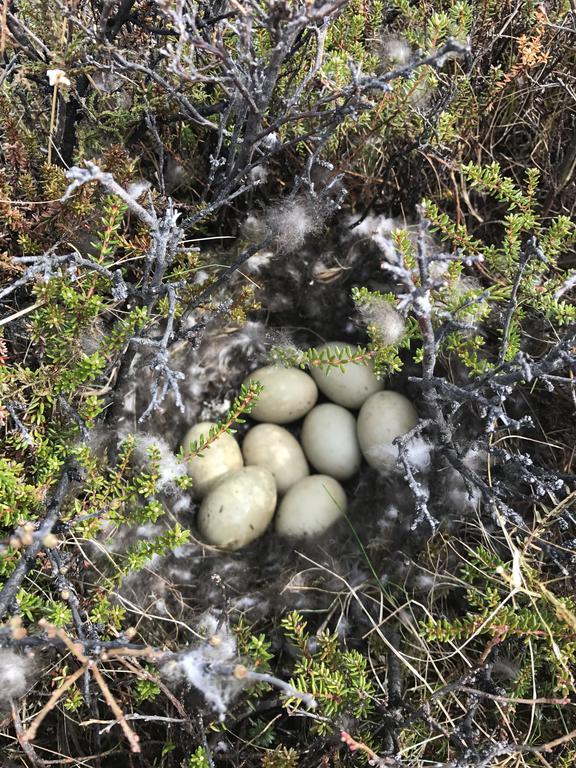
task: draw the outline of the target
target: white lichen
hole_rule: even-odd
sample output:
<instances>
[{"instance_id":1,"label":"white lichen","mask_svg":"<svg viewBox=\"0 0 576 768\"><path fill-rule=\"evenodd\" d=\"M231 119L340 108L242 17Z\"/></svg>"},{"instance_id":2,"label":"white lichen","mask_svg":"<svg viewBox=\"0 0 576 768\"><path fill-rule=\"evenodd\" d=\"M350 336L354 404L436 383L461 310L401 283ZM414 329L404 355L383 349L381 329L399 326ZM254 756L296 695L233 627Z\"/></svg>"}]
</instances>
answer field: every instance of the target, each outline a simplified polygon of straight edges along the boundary
<instances>
[{"instance_id":1,"label":"white lichen","mask_svg":"<svg viewBox=\"0 0 576 768\"><path fill-rule=\"evenodd\" d=\"M243 687L244 683L231 672L238 661L238 655L235 635L223 624L219 624L217 617L209 610L200 621L198 627L206 638L189 651L179 654L177 658L164 665L162 673L169 683L184 683L202 693L205 700L218 715L223 720L231 702Z\"/></svg>"},{"instance_id":2,"label":"white lichen","mask_svg":"<svg viewBox=\"0 0 576 768\"><path fill-rule=\"evenodd\" d=\"M267 230L264 218L251 214L242 222L241 229L242 235L249 240L256 243L265 239L267 235Z\"/></svg>"},{"instance_id":3,"label":"white lichen","mask_svg":"<svg viewBox=\"0 0 576 768\"><path fill-rule=\"evenodd\" d=\"M401 228L401 222L397 219L379 215L370 214L363 219L363 221L356 225L357 217L350 217L346 222L347 227L354 226L350 231L349 238L360 241L370 241L379 249L386 261L393 263L396 259L397 251L392 235L397 229Z\"/></svg>"},{"instance_id":4,"label":"white lichen","mask_svg":"<svg viewBox=\"0 0 576 768\"><path fill-rule=\"evenodd\" d=\"M148 180L142 179L138 179L134 181L129 183L127 187L127 191L130 196L137 200L147 192L151 188L151 184Z\"/></svg>"},{"instance_id":5,"label":"white lichen","mask_svg":"<svg viewBox=\"0 0 576 768\"><path fill-rule=\"evenodd\" d=\"M307 238L320 232L324 222L326 214L323 207L317 200L302 197L294 200L281 201L271 206L260 214L251 214L245 221L242 227L243 235L254 243L269 238L276 252L283 253L292 253L303 247Z\"/></svg>"},{"instance_id":6,"label":"white lichen","mask_svg":"<svg viewBox=\"0 0 576 768\"><path fill-rule=\"evenodd\" d=\"M0 709L5 709L9 706L11 702L20 699L26 692L30 684L30 680L32 672L32 663L30 659L13 651L6 649L0 649Z\"/></svg>"},{"instance_id":7,"label":"white lichen","mask_svg":"<svg viewBox=\"0 0 576 768\"><path fill-rule=\"evenodd\" d=\"M380 49L380 53L383 63L386 67L393 66L399 66L407 64L410 60L412 53L410 46L405 40L395 37L386 37L381 42Z\"/></svg>"},{"instance_id":8,"label":"white lichen","mask_svg":"<svg viewBox=\"0 0 576 768\"><path fill-rule=\"evenodd\" d=\"M278 248L281 252L289 252L294 251L302 247L307 237L319 232L323 223L323 217L320 210L314 207L313 202L306 200L293 200L286 204L280 205L274 210L269 211L267 218L268 225L271 229Z\"/></svg>"},{"instance_id":9,"label":"white lichen","mask_svg":"<svg viewBox=\"0 0 576 768\"><path fill-rule=\"evenodd\" d=\"M406 458L411 468L422 471L429 469L430 463L431 446L427 441L420 437L415 437L410 440L406 447Z\"/></svg>"},{"instance_id":10,"label":"white lichen","mask_svg":"<svg viewBox=\"0 0 576 768\"><path fill-rule=\"evenodd\" d=\"M268 250L263 250L248 259L244 265L243 270L253 274L258 274L263 269L269 266L274 256L273 252Z\"/></svg>"},{"instance_id":11,"label":"white lichen","mask_svg":"<svg viewBox=\"0 0 576 768\"><path fill-rule=\"evenodd\" d=\"M414 580L414 586L419 590L430 592L435 588L437 583L437 579L435 574L427 573L421 573L416 576Z\"/></svg>"},{"instance_id":12,"label":"white lichen","mask_svg":"<svg viewBox=\"0 0 576 768\"><path fill-rule=\"evenodd\" d=\"M146 464L150 462L150 450L155 448L158 453L158 478L156 482L156 487L158 491L174 492L177 488L176 484L178 479L186 475L187 470L185 462L180 461L173 452L163 438L153 435L144 433L136 435L136 441L135 452L136 456L142 463Z\"/></svg>"},{"instance_id":13,"label":"white lichen","mask_svg":"<svg viewBox=\"0 0 576 768\"><path fill-rule=\"evenodd\" d=\"M405 321L401 314L394 308L390 302L385 299L374 296L358 307L358 311L364 323L377 334L378 342L386 346L398 344L402 338L405 328Z\"/></svg>"},{"instance_id":14,"label":"white lichen","mask_svg":"<svg viewBox=\"0 0 576 768\"><path fill-rule=\"evenodd\" d=\"M258 164L250 170L249 175L250 180L255 184L262 184L266 182L268 178L269 173L267 168L262 164Z\"/></svg>"}]
</instances>

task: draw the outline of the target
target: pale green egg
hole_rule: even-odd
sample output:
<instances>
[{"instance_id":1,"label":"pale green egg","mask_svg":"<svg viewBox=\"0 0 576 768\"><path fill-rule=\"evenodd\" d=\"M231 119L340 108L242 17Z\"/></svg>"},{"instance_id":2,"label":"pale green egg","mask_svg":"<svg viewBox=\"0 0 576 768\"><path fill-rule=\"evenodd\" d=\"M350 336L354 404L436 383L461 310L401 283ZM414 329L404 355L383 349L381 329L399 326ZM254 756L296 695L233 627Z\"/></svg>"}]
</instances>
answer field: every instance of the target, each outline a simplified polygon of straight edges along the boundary
<instances>
[{"instance_id":1,"label":"pale green egg","mask_svg":"<svg viewBox=\"0 0 576 768\"><path fill-rule=\"evenodd\" d=\"M409 432L418 422L418 415L413 405L405 396L393 391L384 391L373 394L364 404L358 416L357 427L358 438L361 451L368 464L377 469L388 471L393 469L398 456L398 448L391 443L395 438Z\"/></svg>"},{"instance_id":2,"label":"pale green egg","mask_svg":"<svg viewBox=\"0 0 576 768\"><path fill-rule=\"evenodd\" d=\"M277 489L280 494L284 493L294 484L309 474L309 468L302 448L294 436L286 429L274 424L259 424L252 428L247 434L242 445L242 449L246 465L255 465L263 467L269 470L275 478Z\"/></svg>"},{"instance_id":3,"label":"pale green egg","mask_svg":"<svg viewBox=\"0 0 576 768\"><path fill-rule=\"evenodd\" d=\"M322 393L329 399L339 405L349 408L359 409L369 396L383 388L383 383L375 377L372 362L364 363L347 362L344 366L344 370L327 364L311 367L311 375ZM344 342L334 341L318 347L319 353L327 349L331 358L335 356L341 359L348 358L344 350L348 348L354 354L359 349L354 345L349 345Z\"/></svg>"},{"instance_id":4,"label":"pale green egg","mask_svg":"<svg viewBox=\"0 0 576 768\"><path fill-rule=\"evenodd\" d=\"M316 406L304 419L301 435L301 440L305 455L316 470L339 480L347 480L359 471L361 463L361 454L356 432L356 420L353 414L341 406L329 403Z\"/></svg>"},{"instance_id":5,"label":"pale green egg","mask_svg":"<svg viewBox=\"0 0 576 768\"><path fill-rule=\"evenodd\" d=\"M288 537L314 537L323 533L346 513L347 499L344 490L338 481L326 475L312 475L305 478L290 488L280 503L276 516L275 526L277 534Z\"/></svg>"},{"instance_id":6,"label":"pale green egg","mask_svg":"<svg viewBox=\"0 0 576 768\"><path fill-rule=\"evenodd\" d=\"M279 424L289 423L303 417L316 403L318 396L318 389L313 379L306 373L298 369L273 366L266 366L253 371L244 381L245 386L251 381L259 381L264 388L251 412L251 417L257 421Z\"/></svg>"},{"instance_id":7,"label":"pale green egg","mask_svg":"<svg viewBox=\"0 0 576 768\"><path fill-rule=\"evenodd\" d=\"M243 465L243 459L240 447L235 439L231 434L224 432L200 452L202 455L191 458L187 463L187 471L193 482L192 490L196 498L202 498L230 472L240 469ZM214 422L201 422L191 427L183 441L184 451L188 450L191 443L199 441L202 434L206 440L211 427L217 427Z\"/></svg>"},{"instance_id":8,"label":"pale green egg","mask_svg":"<svg viewBox=\"0 0 576 768\"><path fill-rule=\"evenodd\" d=\"M277 499L276 485L273 475L267 469L257 466L249 466L236 471L224 478L202 501L197 520L197 526L202 537L207 543L226 550L238 550L260 537L265 531L273 517Z\"/></svg>"}]
</instances>

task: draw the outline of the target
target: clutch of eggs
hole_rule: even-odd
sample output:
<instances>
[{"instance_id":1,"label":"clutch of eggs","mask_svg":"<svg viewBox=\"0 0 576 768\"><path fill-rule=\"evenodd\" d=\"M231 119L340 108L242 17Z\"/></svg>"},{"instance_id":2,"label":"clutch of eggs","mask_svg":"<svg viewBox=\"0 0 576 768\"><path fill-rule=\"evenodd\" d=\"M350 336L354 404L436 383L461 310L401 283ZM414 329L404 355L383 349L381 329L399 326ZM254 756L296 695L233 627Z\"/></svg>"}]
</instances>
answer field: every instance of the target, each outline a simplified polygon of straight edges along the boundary
<instances>
[{"instance_id":1,"label":"clutch of eggs","mask_svg":"<svg viewBox=\"0 0 576 768\"><path fill-rule=\"evenodd\" d=\"M417 425L418 415L412 403L400 393L384 390L371 365L348 363L343 370L327 364L312 368L310 375L299 369L270 366L261 367L250 374L244 382L259 381L264 388L250 416L259 423L247 432L241 448L232 434L222 433L188 463L188 471L193 481L193 493L201 502L197 523L200 534L207 543L226 550L238 550L261 536L273 520L276 534L288 537L318 537L346 513L347 499L342 484L360 471L362 457L372 467L384 472L393 470L399 451L391 442ZM212 422L202 422L189 429L184 441L185 449L202 435L207 438ZM355 349L341 342L332 342L319 348L335 355L346 348ZM300 441L284 426L303 419ZM320 392L331 402L316 404ZM348 409L360 410L357 415Z\"/></svg>"}]
</instances>

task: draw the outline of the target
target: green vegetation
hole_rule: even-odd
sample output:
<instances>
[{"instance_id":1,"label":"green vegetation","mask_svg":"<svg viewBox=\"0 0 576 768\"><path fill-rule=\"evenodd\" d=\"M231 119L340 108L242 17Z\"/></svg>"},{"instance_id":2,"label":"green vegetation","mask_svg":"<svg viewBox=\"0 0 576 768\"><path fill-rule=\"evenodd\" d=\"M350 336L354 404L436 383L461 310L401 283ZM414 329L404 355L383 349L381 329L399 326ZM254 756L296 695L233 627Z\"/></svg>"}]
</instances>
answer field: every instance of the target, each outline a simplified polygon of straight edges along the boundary
<instances>
[{"instance_id":1,"label":"green vegetation","mask_svg":"<svg viewBox=\"0 0 576 768\"><path fill-rule=\"evenodd\" d=\"M574 7L566 0L550 4L455 0L210 3L19 0L0 11L0 430L0 675L1 749L7 764L135 765L156 768L388 766L399 768L574 765L576 646L574 479L575 222L574 147ZM352 518L353 536L282 550L224 556L197 542L189 477L172 469L205 452L221 433L241 430L261 388L240 382L265 352L269 360L303 369L370 364L392 389L411 386L423 417L420 438L434 447L428 485L416 469L403 464L403 486L364 475L351 492L366 500L366 519ZM236 667L221 674L233 691L222 721L190 685L168 683L163 666L204 637L202 615L214 606L236 642ZM295 249L282 248L275 228L251 242L241 224L272 209ZM180 449L177 425L204 412L217 424L196 443ZM14 649L25 660L25 694L11 684L3 655ZM335 353L317 351L322 340L341 336L327 323L334 315L352 343ZM302 199L317 218L301 235L290 215ZM393 220L384 250L362 224ZM401 529L387 527L391 503L379 486L388 483ZM400 501L410 489L415 511L406 523ZM239 674L243 668L267 676L248 683ZM349 214L359 227L341 231ZM265 253L264 267L249 263Z\"/></svg>"}]
</instances>

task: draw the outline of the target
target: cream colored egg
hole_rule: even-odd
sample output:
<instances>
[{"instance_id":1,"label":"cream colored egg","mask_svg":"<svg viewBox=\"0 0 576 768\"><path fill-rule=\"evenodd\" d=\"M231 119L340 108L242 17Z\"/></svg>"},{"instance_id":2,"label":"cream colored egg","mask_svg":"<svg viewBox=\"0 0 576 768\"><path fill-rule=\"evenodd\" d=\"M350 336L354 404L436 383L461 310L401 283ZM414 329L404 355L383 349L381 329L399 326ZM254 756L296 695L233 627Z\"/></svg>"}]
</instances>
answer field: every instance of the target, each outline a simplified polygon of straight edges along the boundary
<instances>
[{"instance_id":1,"label":"cream colored egg","mask_svg":"<svg viewBox=\"0 0 576 768\"><path fill-rule=\"evenodd\" d=\"M397 437L404 434L413 428L418 423L418 415L412 403L405 396L393 391L384 391L373 394L363 405L358 416L357 431L360 448L367 462L374 468L389 471L393 469L398 456L398 448L391 442Z\"/></svg>"},{"instance_id":2,"label":"cream colored egg","mask_svg":"<svg viewBox=\"0 0 576 768\"><path fill-rule=\"evenodd\" d=\"M242 446L245 464L261 466L269 470L275 478L277 489L280 494L285 493L290 487L303 478L309 475L309 468L303 451L299 443L289 431L282 427L272 424L259 424L248 431Z\"/></svg>"},{"instance_id":3,"label":"cream colored egg","mask_svg":"<svg viewBox=\"0 0 576 768\"><path fill-rule=\"evenodd\" d=\"M278 534L289 537L313 537L322 534L335 522L343 516L347 507L346 494L338 481L326 475L312 475L305 478L290 488L281 502L277 512L275 526Z\"/></svg>"},{"instance_id":4,"label":"cream colored egg","mask_svg":"<svg viewBox=\"0 0 576 768\"><path fill-rule=\"evenodd\" d=\"M383 388L383 383L376 378L372 363L357 363L349 362L344 365L344 371L329 364L311 368L311 375L321 391L331 400L335 403L348 408L359 409L369 396ZM322 345L318 349L319 353L327 349L331 357L335 355L345 359L344 349L349 348L353 355L359 347L336 341Z\"/></svg>"},{"instance_id":5,"label":"cream colored egg","mask_svg":"<svg viewBox=\"0 0 576 768\"><path fill-rule=\"evenodd\" d=\"M258 421L279 424L289 423L303 417L315 404L318 397L318 389L313 379L304 371L294 368L288 368L273 366L267 366L256 370L245 379L244 384L254 381L260 382L264 388L255 406L251 412L251 417Z\"/></svg>"},{"instance_id":6,"label":"cream colored egg","mask_svg":"<svg viewBox=\"0 0 576 768\"><path fill-rule=\"evenodd\" d=\"M276 487L273 475L267 469L257 466L249 466L236 471L226 477L203 499L198 515L197 524L201 535L207 543L228 550L238 550L261 536L265 531L273 517L277 498Z\"/></svg>"},{"instance_id":7,"label":"cream colored egg","mask_svg":"<svg viewBox=\"0 0 576 768\"><path fill-rule=\"evenodd\" d=\"M187 471L193 482L193 493L198 498L203 498L224 476L233 471L240 469L243 465L243 458L239 445L233 436L228 433L224 433L203 450L201 456L195 456L187 462ZM202 434L206 440L209 434L210 428L216 426L213 422L200 422L192 427L187 433L183 443L184 450L187 450L189 445L200 440Z\"/></svg>"},{"instance_id":8,"label":"cream colored egg","mask_svg":"<svg viewBox=\"0 0 576 768\"><path fill-rule=\"evenodd\" d=\"M331 476L339 480L347 480L357 473L361 464L361 454L356 431L356 420L352 413L339 405L328 403L316 406L304 419L301 435L301 442L306 456L312 465L317 471Z\"/></svg>"}]
</instances>

